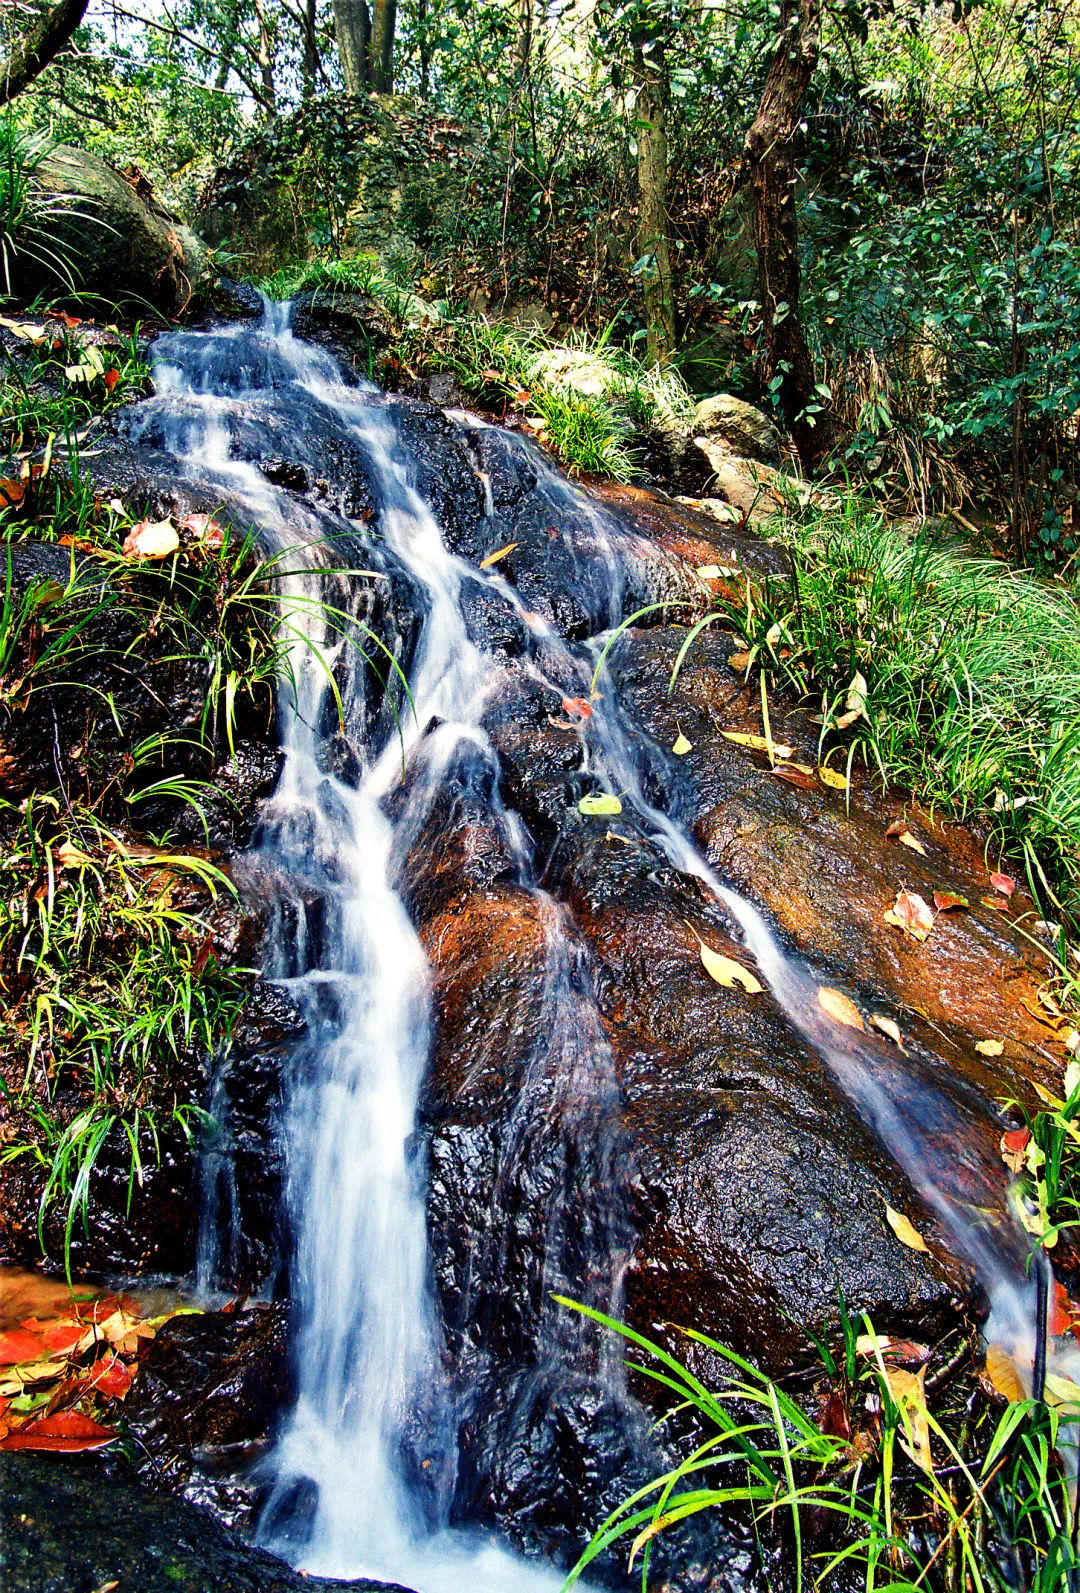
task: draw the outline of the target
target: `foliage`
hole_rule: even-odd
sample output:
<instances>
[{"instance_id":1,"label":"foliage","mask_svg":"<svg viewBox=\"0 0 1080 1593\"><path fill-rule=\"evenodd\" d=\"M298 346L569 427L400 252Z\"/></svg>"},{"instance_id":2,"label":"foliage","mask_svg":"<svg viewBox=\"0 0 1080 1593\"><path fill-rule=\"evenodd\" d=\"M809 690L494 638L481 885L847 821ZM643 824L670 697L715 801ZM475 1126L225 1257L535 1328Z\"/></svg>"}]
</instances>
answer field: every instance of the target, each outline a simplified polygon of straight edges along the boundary
<instances>
[{"instance_id":1,"label":"foliage","mask_svg":"<svg viewBox=\"0 0 1080 1593\"><path fill-rule=\"evenodd\" d=\"M850 494L836 508L789 513L783 533L793 556L790 578L770 578L737 612L738 623L761 662L823 711L822 742L839 737L849 761L857 755L890 782L912 789L924 800L985 823L997 843L1021 857L1035 898L1074 917L1080 910L1080 632L1076 600L1065 584L1028 575L936 539L929 527L913 535L890 525L865 501ZM846 729L837 728L857 673L866 681L863 709Z\"/></svg>"},{"instance_id":2,"label":"foliage","mask_svg":"<svg viewBox=\"0 0 1080 1593\"><path fill-rule=\"evenodd\" d=\"M63 195L44 194L38 179L38 170L53 146L48 136L23 130L7 115L0 114L0 292L10 296L17 272L16 265L20 257L47 268L51 275L70 285L73 281L71 252L59 244L50 225L59 213L68 211L69 204Z\"/></svg>"},{"instance_id":3,"label":"foliage","mask_svg":"<svg viewBox=\"0 0 1080 1593\"><path fill-rule=\"evenodd\" d=\"M561 1303L623 1336L636 1352L629 1369L676 1397L668 1421L691 1431L681 1459L622 1503L601 1525L564 1584L569 1590L603 1550L631 1535L630 1569L640 1553L642 1593L646 1593L653 1545L660 1535L707 1511L748 1509L760 1542L777 1551L795 1588L971 1588L977 1593L1019 1583L1050 1593L1067 1593L1079 1566L1073 1541L1076 1508L1060 1453L1080 1412L1074 1405L1052 1409L1034 1398L1011 1402L997 1420L981 1393L948 1389L935 1414L929 1407L924 1346L905 1345L898 1356L864 1316L862 1336L841 1302L843 1342L836 1353L819 1343L825 1376L818 1388L817 1414L749 1362L712 1337L687 1329L682 1335L718 1367L709 1385L668 1351L603 1314L563 1298ZM913 1354L924 1365L917 1376L903 1367Z\"/></svg>"},{"instance_id":4,"label":"foliage","mask_svg":"<svg viewBox=\"0 0 1080 1593\"><path fill-rule=\"evenodd\" d=\"M170 1122L189 1138L203 1114L184 1094L198 1088L197 1059L227 1044L247 991L243 978L218 968L207 910L219 893L233 888L220 869L202 857L169 847L132 843L81 805L66 811L54 795L40 795L23 803L4 852L4 910L0 920L0 976L7 1012L0 1066L0 1084L16 1109L14 1131L0 1149L0 1162L32 1156L47 1170L39 1209L39 1237L51 1202L66 1203L65 1255L77 1217L86 1225L92 1173L107 1141L124 1144L129 1160L128 1205L143 1174L143 1160L159 1152L161 1127Z\"/></svg>"}]
</instances>

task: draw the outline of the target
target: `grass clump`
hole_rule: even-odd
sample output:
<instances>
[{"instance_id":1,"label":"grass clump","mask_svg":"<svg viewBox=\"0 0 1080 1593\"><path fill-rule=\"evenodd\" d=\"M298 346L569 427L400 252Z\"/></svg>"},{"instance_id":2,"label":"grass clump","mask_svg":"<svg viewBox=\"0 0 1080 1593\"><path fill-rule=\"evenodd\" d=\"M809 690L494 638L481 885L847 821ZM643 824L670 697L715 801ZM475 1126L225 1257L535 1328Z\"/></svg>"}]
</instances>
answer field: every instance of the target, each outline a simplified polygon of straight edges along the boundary
<instances>
[{"instance_id":1,"label":"grass clump","mask_svg":"<svg viewBox=\"0 0 1080 1593\"><path fill-rule=\"evenodd\" d=\"M144 354L139 326L125 333L109 328L99 330L67 313L49 311L14 321L15 350L5 345L0 351L0 454L29 451L47 446L49 438L58 438L73 447L93 420L143 395L149 387L149 367Z\"/></svg>"},{"instance_id":2,"label":"grass clump","mask_svg":"<svg viewBox=\"0 0 1080 1593\"><path fill-rule=\"evenodd\" d=\"M1080 1406L1020 1398L1001 1409L974 1377L975 1345L945 1361L939 1349L879 1338L864 1316L861 1333L841 1301L842 1343L836 1351L819 1341L822 1369L811 1399L799 1398L729 1348L700 1332L683 1332L720 1370L707 1384L672 1354L626 1326L570 1300L559 1301L625 1338L636 1352L628 1367L675 1397L666 1422L686 1436L666 1439L683 1457L624 1501L601 1525L565 1582L568 1591L603 1551L628 1539L630 1568L640 1559L642 1593L647 1591L653 1546L662 1534L707 1511L748 1514L759 1544L766 1581L787 1589L879 1589L987 1592L1023 1586L1045 1593L1071 1593L1080 1564L1075 1546L1077 1505L1059 1452L1073 1442Z\"/></svg>"},{"instance_id":3,"label":"grass clump","mask_svg":"<svg viewBox=\"0 0 1080 1593\"><path fill-rule=\"evenodd\" d=\"M75 263L70 252L55 237L55 221L60 215L71 216L71 201L64 195L44 192L39 171L55 144L44 135L17 126L9 116L0 115L0 288L4 294L11 295L21 259L69 288L75 288Z\"/></svg>"},{"instance_id":4,"label":"grass clump","mask_svg":"<svg viewBox=\"0 0 1080 1593\"><path fill-rule=\"evenodd\" d=\"M44 1221L54 1201L66 1206L63 1247L67 1258L76 1219L86 1228L92 1175L104 1147L127 1149L129 1206L145 1160L159 1156L161 1129L179 1129L189 1141L204 1115L195 1100L200 1059L228 1042L246 997L246 979L217 965L209 910L232 883L209 859L174 846L137 844L81 806L65 809L55 795L33 795L18 809L4 803L4 817L15 821L3 856L3 904L0 910L0 982L7 1010L0 1050L0 1085L13 1112L0 1151L0 1164L28 1158L43 1170L37 1231L45 1250Z\"/></svg>"},{"instance_id":5,"label":"grass clump","mask_svg":"<svg viewBox=\"0 0 1080 1593\"><path fill-rule=\"evenodd\" d=\"M822 739L841 737L849 761L860 756L887 781L908 787L928 803L985 823L996 843L1021 859L1035 898L1075 920L1080 911L1080 608L1069 585L1041 579L936 539L927 529L914 533L892 526L855 496L836 507L788 514L781 533L791 553L791 574L751 591L734 615L756 658L823 712Z\"/></svg>"}]
</instances>

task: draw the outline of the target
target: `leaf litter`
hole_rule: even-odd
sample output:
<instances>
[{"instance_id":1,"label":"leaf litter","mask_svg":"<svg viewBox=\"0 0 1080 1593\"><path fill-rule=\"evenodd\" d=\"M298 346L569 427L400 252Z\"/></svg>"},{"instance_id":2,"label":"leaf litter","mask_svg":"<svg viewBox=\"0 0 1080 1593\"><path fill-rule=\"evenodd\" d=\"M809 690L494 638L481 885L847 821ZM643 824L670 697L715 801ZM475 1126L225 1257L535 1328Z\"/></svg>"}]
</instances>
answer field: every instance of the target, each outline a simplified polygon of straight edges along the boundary
<instances>
[{"instance_id":1,"label":"leaf litter","mask_svg":"<svg viewBox=\"0 0 1080 1593\"><path fill-rule=\"evenodd\" d=\"M136 1376L140 1352L166 1321L193 1308L177 1306L153 1316L144 1316L139 1302L128 1296L107 1295L94 1299L71 1297L54 1317L28 1317L0 1334L0 1451L28 1450L78 1452L101 1448L115 1441L120 1434L108 1421L114 1417L117 1404L125 1399Z\"/></svg>"}]
</instances>

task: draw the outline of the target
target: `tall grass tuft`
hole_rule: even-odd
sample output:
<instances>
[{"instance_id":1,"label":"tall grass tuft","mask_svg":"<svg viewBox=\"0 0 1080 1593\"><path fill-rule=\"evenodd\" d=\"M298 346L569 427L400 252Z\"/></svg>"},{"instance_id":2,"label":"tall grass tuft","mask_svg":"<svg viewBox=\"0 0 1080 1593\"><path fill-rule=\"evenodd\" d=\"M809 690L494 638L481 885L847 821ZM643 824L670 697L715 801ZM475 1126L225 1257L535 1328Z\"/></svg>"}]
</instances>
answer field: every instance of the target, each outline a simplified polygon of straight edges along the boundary
<instances>
[{"instance_id":1,"label":"tall grass tuft","mask_svg":"<svg viewBox=\"0 0 1080 1593\"><path fill-rule=\"evenodd\" d=\"M822 739L841 735L851 757L862 757L885 778L962 817L985 821L997 843L1020 858L1036 897L1076 919L1080 914L1080 609L1073 589L939 541L929 532L898 529L856 497L847 497L837 508L789 514L780 532L791 551L791 577L770 579L733 615L760 660L823 711ZM839 728L857 674L865 683L861 712L851 725Z\"/></svg>"}]
</instances>

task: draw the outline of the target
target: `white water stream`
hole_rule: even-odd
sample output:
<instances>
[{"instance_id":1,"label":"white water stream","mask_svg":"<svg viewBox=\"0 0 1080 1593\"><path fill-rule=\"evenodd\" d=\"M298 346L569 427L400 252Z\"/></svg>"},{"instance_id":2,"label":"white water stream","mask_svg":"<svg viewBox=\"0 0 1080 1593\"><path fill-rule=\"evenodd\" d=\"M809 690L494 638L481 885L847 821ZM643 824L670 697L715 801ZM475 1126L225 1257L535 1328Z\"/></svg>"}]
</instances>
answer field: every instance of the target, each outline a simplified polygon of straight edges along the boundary
<instances>
[{"instance_id":1,"label":"white water stream","mask_svg":"<svg viewBox=\"0 0 1080 1593\"><path fill-rule=\"evenodd\" d=\"M560 696L586 696L602 633L577 653L523 605L496 567L484 573L448 552L431 507L419 494L393 410L373 388L347 386L330 355L291 336L287 308L270 305L262 327L164 337L156 347L157 396L140 424L187 474L257 524L268 553L282 551L281 605L296 636L291 652L295 689L282 691L283 773L265 813L254 861L277 896L266 975L288 988L306 1019L306 1037L291 1064L288 1203L297 1246L291 1288L297 1307L297 1399L273 1460L274 1485L261 1530L264 1543L315 1573L391 1579L423 1593L520 1593L559 1586L558 1575L447 1525L455 1462L452 1415L439 1369L439 1332L429 1284L423 1181L410 1156L417 1104L431 1043L431 977L421 943L403 904L398 871L456 760L464 753L492 770L492 815L546 926L550 1044L535 1064L566 1098L587 1096L589 1132L618 1098L610 1054L564 910L537 887L524 829L498 798L497 761L481 724L504 665L469 639L461 600L468 583L487 583L520 613L535 640L530 667ZM837 1028L820 1010L809 970L785 956L761 915L715 877L683 829L645 799L638 753L607 682L603 703L580 727L583 763L676 869L698 878L733 919L773 996L885 1142L985 1282L1018 1359L1030 1358L1033 1286L1017 1276L1012 1251L933 1183L918 1116L874 1066L875 1043ZM275 486L236 448L235 416L279 405L288 393L328 417L361 445L368 465L382 545L416 586L423 618L409 678L412 700L397 734L368 737L366 666L350 628L321 604L357 612L357 596L387 575L344 575L334 567L364 561L358 525L316 512ZM596 616L598 633L621 618L626 532L591 504L592 546L577 550L604 594ZM327 755L338 715L330 675L342 681L341 715L363 766L337 775ZM599 1225L609 1247L603 1287L591 1303L617 1310L625 1236ZM539 480L557 518L560 496L583 503L576 489L550 470ZM555 1252L551 1280L566 1285ZM617 1355L606 1373L618 1383Z\"/></svg>"}]
</instances>

